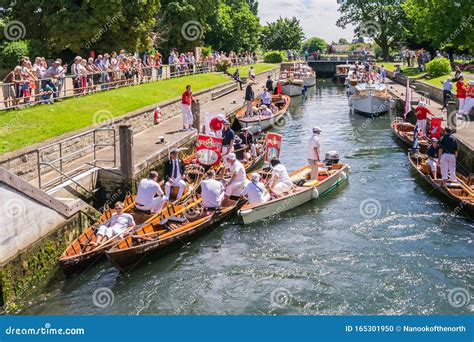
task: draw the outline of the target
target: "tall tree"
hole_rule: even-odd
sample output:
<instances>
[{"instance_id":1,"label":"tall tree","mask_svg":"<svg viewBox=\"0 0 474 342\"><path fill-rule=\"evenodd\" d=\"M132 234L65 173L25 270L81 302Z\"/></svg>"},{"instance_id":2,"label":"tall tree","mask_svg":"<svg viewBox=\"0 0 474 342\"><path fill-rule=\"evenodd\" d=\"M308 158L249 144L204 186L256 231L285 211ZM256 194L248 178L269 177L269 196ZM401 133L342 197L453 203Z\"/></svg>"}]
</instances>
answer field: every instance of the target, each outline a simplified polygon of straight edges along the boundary
<instances>
[{"instance_id":1,"label":"tall tree","mask_svg":"<svg viewBox=\"0 0 474 342\"><path fill-rule=\"evenodd\" d=\"M413 23L413 29L415 37L419 40L431 41L431 47L434 49L444 49L451 51L458 49L466 49L474 53L474 2L471 0L408 0L402 5L408 17Z\"/></svg>"},{"instance_id":2,"label":"tall tree","mask_svg":"<svg viewBox=\"0 0 474 342\"><path fill-rule=\"evenodd\" d=\"M317 37L313 37L303 42L302 50L306 50L307 49L309 53L312 53L317 51L322 52L326 52L328 45L328 44L323 38Z\"/></svg>"},{"instance_id":3,"label":"tall tree","mask_svg":"<svg viewBox=\"0 0 474 342\"><path fill-rule=\"evenodd\" d=\"M343 38L341 38L338 40L338 44L342 45L346 45L350 44L350 43L347 39Z\"/></svg>"},{"instance_id":4,"label":"tall tree","mask_svg":"<svg viewBox=\"0 0 474 342\"><path fill-rule=\"evenodd\" d=\"M388 59L390 48L398 45L403 39L405 30L407 26L404 12L400 4L405 0L347 0L340 1L339 10L341 15L337 22L338 26L344 28L349 24L356 25L356 32L359 37L364 37L372 39L381 47L383 59Z\"/></svg>"},{"instance_id":5,"label":"tall tree","mask_svg":"<svg viewBox=\"0 0 474 342\"><path fill-rule=\"evenodd\" d=\"M274 22L269 22L262 28L261 39L261 43L264 50L300 50L303 41L305 37L300 21L296 17L288 18L283 18L281 17Z\"/></svg>"},{"instance_id":6,"label":"tall tree","mask_svg":"<svg viewBox=\"0 0 474 342\"><path fill-rule=\"evenodd\" d=\"M258 7L259 3L258 0L246 0L247 3L249 7L253 14L257 16L258 14Z\"/></svg>"}]
</instances>

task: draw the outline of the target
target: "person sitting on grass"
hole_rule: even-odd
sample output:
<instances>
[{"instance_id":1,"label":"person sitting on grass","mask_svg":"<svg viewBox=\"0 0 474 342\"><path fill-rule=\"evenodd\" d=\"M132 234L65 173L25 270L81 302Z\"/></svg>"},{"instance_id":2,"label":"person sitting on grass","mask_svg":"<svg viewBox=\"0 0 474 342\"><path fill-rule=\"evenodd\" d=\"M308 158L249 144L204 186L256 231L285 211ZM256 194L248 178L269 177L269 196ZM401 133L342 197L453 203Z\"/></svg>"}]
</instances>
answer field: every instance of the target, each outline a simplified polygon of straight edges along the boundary
<instances>
[{"instance_id":1,"label":"person sitting on grass","mask_svg":"<svg viewBox=\"0 0 474 342\"><path fill-rule=\"evenodd\" d=\"M90 243L94 246L98 246L104 243L108 240L115 236L120 235L123 237L127 235L123 233L125 233L127 229L136 225L132 215L124 212L124 206L123 202L115 202L115 212L108 221L99 226L97 234L97 241Z\"/></svg>"}]
</instances>

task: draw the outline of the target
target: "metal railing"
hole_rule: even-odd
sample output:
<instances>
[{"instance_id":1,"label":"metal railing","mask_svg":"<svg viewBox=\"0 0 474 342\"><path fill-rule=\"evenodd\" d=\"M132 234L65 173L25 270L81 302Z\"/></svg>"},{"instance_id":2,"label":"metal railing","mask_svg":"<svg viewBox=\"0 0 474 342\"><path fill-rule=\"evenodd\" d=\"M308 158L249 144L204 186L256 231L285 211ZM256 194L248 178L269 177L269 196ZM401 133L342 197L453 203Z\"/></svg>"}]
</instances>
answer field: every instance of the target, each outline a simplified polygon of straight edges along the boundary
<instances>
[{"instance_id":1,"label":"metal railing","mask_svg":"<svg viewBox=\"0 0 474 342\"><path fill-rule=\"evenodd\" d=\"M51 144L37 150L37 162L38 184L38 188L42 190L54 184L62 183L66 178L87 191L87 190L73 179L72 176L77 171L82 170L84 165L91 164L95 166L98 162L111 163L116 167L117 162L116 147L116 130L113 128L104 127L85 132ZM72 144L74 140L84 139L87 135L92 135L92 144L85 146L65 155L64 156L65 145ZM79 166L70 170L65 170L65 163L76 158L80 158L90 150L92 151L93 157L91 163L83 163ZM97 159L97 152L106 147L113 147L113 159ZM44 183L43 184L42 177L45 172L42 172L42 166L54 171L60 174ZM105 143L103 142L99 142L97 134L101 132L111 132L112 142ZM58 148L59 157L53 160L48 161L44 160L46 152L55 153L54 148Z\"/></svg>"},{"instance_id":2,"label":"metal railing","mask_svg":"<svg viewBox=\"0 0 474 342\"><path fill-rule=\"evenodd\" d=\"M111 70L96 72L90 72L79 75L68 75L59 79L53 78L46 78L28 82L35 83L35 87L34 92L25 96L17 96L17 93L25 82L24 80L13 83L0 83L0 91L2 95L0 98L0 110L7 110L39 104L51 104L55 101L75 97L93 94L102 91L107 91L115 89L168 79L204 73L215 72L216 62L200 62L202 63L169 65L142 67L137 69L117 70ZM245 60L235 60L232 66L239 66L250 64ZM46 83L51 89L47 92L41 90ZM5 97L5 91L8 91L8 95L14 95Z\"/></svg>"}]
</instances>

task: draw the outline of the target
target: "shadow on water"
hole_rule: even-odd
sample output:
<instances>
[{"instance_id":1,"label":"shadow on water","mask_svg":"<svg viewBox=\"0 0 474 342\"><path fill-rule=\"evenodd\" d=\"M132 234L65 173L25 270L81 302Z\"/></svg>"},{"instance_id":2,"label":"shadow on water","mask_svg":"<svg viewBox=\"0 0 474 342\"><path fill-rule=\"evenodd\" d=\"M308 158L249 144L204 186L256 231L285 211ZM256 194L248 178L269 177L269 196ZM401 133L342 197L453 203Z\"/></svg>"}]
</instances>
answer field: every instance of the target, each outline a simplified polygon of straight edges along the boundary
<instances>
[{"instance_id":1,"label":"shadow on water","mask_svg":"<svg viewBox=\"0 0 474 342\"><path fill-rule=\"evenodd\" d=\"M390 114L371 121L364 117L349 112L344 89L327 80L318 80L317 86L307 92L306 99L294 98L291 108L292 120L279 131L284 135L281 161L292 171L306 164L306 143L315 124L322 128L321 140L323 153L335 149L351 167L349 181L325 196L280 215L267 224L260 223L244 226L233 220L225 223L212 232L155 261L144 264L127 275L120 274L106 261L97 264L77 278L59 280L51 284L23 314L211 314L297 314L306 315L339 314L472 314L472 306L453 307L446 298L452 288L463 288L474 295L474 235L472 222L462 216L454 216L452 207L443 196L436 194L415 175L408 162L405 147L398 145L390 129ZM113 302L100 306L94 304L93 294L101 288L107 288L112 294ZM448 218L449 225L441 224Z\"/></svg>"}]
</instances>

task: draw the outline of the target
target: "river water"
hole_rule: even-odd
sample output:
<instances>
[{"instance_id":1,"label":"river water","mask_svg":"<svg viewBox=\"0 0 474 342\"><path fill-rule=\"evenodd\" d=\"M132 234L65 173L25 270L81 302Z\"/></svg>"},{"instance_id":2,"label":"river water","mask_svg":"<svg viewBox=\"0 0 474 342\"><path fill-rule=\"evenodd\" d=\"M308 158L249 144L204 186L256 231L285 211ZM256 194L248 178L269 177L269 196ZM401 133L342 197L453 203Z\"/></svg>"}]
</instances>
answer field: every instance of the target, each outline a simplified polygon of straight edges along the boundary
<instances>
[{"instance_id":1,"label":"river water","mask_svg":"<svg viewBox=\"0 0 474 342\"><path fill-rule=\"evenodd\" d=\"M97 264L78 277L69 279L58 276L23 310L22 314L125 314L129 315L174 314L204 315L267 314L315 315L334 314L473 314L474 301L465 296L474 295L474 225L466 218L453 215L453 207L416 176L407 160L406 149L396 142L390 128L390 114L373 121L349 112L344 90L330 81L318 81L317 87L309 91L305 100L295 98L291 107L292 119L281 130L284 136L281 160L291 171L306 164L306 142L314 125L322 127L322 151L336 150L351 167L349 182L322 198L285 213L266 225L259 223L242 227L235 219L225 223L212 232L158 260L136 269L127 275L121 275L106 261Z\"/></svg>"}]
</instances>

